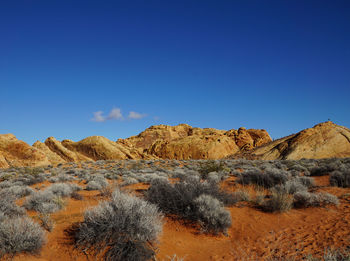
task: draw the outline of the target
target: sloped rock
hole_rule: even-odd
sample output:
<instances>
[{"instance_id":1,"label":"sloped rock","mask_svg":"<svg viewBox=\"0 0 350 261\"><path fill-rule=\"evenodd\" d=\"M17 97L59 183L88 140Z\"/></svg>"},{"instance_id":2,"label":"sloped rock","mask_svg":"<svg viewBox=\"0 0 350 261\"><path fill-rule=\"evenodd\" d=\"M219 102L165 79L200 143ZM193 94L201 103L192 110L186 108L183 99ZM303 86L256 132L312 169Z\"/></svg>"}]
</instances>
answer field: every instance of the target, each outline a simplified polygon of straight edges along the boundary
<instances>
[{"instance_id":1,"label":"sloped rock","mask_svg":"<svg viewBox=\"0 0 350 261\"><path fill-rule=\"evenodd\" d=\"M250 154L255 158L268 160L281 159L290 159L297 160L303 158L313 158L315 159L337 157L350 157L350 130L345 127L337 125L329 121L318 124L311 128L303 130L296 134L288 136L264 145L253 150Z\"/></svg>"},{"instance_id":2,"label":"sloped rock","mask_svg":"<svg viewBox=\"0 0 350 261\"><path fill-rule=\"evenodd\" d=\"M46 165L50 164L49 160L43 152L33 147L22 141L17 139L13 134L0 134L0 167L4 168L5 167L30 166L39 166Z\"/></svg>"}]
</instances>

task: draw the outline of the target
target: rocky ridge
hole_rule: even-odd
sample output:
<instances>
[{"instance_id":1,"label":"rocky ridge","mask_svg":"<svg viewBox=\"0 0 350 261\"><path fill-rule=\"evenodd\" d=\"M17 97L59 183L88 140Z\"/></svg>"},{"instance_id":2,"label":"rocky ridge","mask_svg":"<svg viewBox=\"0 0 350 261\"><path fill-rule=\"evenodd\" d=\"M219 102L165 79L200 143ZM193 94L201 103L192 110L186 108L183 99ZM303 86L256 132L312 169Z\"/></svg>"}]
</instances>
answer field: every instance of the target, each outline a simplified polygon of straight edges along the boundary
<instances>
[{"instance_id":1,"label":"rocky ridge","mask_svg":"<svg viewBox=\"0 0 350 261\"><path fill-rule=\"evenodd\" d=\"M266 160L284 159L288 160L296 160L304 158L313 158L315 159L339 157L337 158L350 157L350 129L335 124L332 122L328 121L314 126L314 127L303 130L297 133L265 144L252 150L249 153L237 155L234 157L242 157Z\"/></svg>"},{"instance_id":2,"label":"rocky ridge","mask_svg":"<svg viewBox=\"0 0 350 261\"><path fill-rule=\"evenodd\" d=\"M141 159L201 159L244 158L270 160L279 159L319 158L336 157L350 157L350 129L330 122L325 122L295 134L273 141L265 130L240 128L226 131L209 128L196 128L186 124L181 124L176 126L158 125L149 127L138 135L113 141L101 136L91 136L77 142L69 140L58 141L53 137L47 138L44 143L37 141L31 146L24 142L19 140L13 134L0 134L0 167L5 168L13 166L39 166L69 162L96 160Z\"/></svg>"}]
</instances>

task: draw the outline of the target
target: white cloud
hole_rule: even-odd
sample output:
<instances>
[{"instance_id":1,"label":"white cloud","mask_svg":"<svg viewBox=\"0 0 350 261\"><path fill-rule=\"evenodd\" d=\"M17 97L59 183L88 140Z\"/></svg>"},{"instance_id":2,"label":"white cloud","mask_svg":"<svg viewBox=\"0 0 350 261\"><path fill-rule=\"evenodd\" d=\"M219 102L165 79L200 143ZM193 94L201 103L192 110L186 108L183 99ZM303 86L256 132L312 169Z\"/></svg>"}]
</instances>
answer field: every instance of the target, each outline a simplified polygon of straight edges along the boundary
<instances>
[{"instance_id":1,"label":"white cloud","mask_svg":"<svg viewBox=\"0 0 350 261\"><path fill-rule=\"evenodd\" d=\"M94 117L90 120L97 122L104 122L110 120L124 120L124 118L123 116L120 108L113 108L108 115L108 116L103 115L103 111L101 111L93 112ZM147 117L147 114L139 113L134 111L130 111L128 115L128 119L137 120L137 119L141 119Z\"/></svg>"},{"instance_id":2,"label":"white cloud","mask_svg":"<svg viewBox=\"0 0 350 261\"><path fill-rule=\"evenodd\" d=\"M121 111L121 109L119 108L113 108L110 113L108 117L106 118L109 120L115 119L118 120L122 120L123 118Z\"/></svg>"},{"instance_id":3,"label":"white cloud","mask_svg":"<svg viewBox=\"0 0 350 261\"><path fill-rule=\"evenodd\" d=\"M98 111L93 113L94 117L93 116L92 121L99 122L103 122L107 119L102 115L103 113L103 111Z\"/></svg>"},{"instance_id":4,"label":"white cloud","mask_svg":"<svg viewBox=\"0 0 350 261\"><path fill-rule=\"evenodd\" d=\"M130 119L141 119L147 116L147 114L142 114L137 112L131 111L130 110L128 117Z\"/></svg>"}]
</instances>

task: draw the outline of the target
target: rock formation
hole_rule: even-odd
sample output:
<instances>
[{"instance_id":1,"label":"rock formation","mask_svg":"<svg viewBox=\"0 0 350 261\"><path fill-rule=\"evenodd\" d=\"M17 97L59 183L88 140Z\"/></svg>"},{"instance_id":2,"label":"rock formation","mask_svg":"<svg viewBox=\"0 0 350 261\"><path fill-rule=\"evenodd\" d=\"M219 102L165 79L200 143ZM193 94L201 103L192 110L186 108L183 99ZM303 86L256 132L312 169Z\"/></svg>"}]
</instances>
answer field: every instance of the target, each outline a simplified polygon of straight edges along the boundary
<instances>
[{"instance_id":1,"label":"rock formation","mask_svg":"<svg viewBox=\"0 0 350 261\"><path fill-rule=\"evenodd\" d=\"M40 150L36 148L31 146L24 142L19 140L12 134L0 134L0 167L2 168L22 166L37 166L46 165L50 164L50 162L44 153Z\"/></svg>"},{"instance_id":2,"label":"rock formation","mask_svg":"<svg viewBox=\"0 0 350 261\"><path fill-rule=\"evenodd\" d=\"M272 141L266 130L257 130L241 128L238 130L231 130L227 131L210 128L195 128L185 124L181 124L176 126L169 126L163 125L153 126L147 129L138 135L125 139L119 139L117 143L126 145L130 147L139 149L141 152L161 158L170 159L214 159L223 158L231 154L244 150L250 150L257 146Z\"/></svg>"},{"instance_id":3,"label":"rock formation","mask_svg":"<svg viewBox=\"0 0 350 261\"><path fill-rule=\"evenodd\" d=\"M339 126L329 121L313 126L315 127L303 130L296 134L294 134L266 144L257 148L244 156L247 156L253 158L268 160L281 159L288 159L297 160L303 158L312 158L317 159L321 158L342 157L350 157L350 131L347 127Z\"/></svg>"},{"instance_id":4,"label":"rock formation","mask_svg":"<svg viewBox=\"0 0 350 261\"><path fill-rule=\"evenodd\" d=\"M182 124L175 126L160 125L152 126L139 134L126 139L120 139L115 142L101 136L92 136L77 142L69 140L59 141L52 137L47 138L44 143L37 141L31 146L19 140L12 134L0 134L0 168L15 166L39 166L69 162L74 162L94 160L143 159L203 159L238 158L261 159L265 160L340 157L350 157L350 129L329 122L325 122L295 134L273 141L265 130L239 128L237 131L233 129L228 131L209 128L196 128L186 124Z\"/></svg>"}]
</instances>

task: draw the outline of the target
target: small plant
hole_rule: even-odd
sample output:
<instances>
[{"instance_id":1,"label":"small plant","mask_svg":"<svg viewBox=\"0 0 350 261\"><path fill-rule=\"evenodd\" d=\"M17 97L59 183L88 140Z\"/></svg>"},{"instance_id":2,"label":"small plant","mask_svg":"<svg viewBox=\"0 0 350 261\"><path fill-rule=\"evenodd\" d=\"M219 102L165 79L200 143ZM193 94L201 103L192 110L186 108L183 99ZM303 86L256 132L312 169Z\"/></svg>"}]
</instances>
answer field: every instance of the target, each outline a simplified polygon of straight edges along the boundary
<instances>
[{"instance_id":1,"label":"small plant","mask_svg":"<svg viewBox=\"0 0 350 261\"><path fill-rule=\"evenodd\" d=\"M127 195L117 190L113 193L111 201L106 201L102 202L96 207L85 212L84 216L84 220L75 230L71 231L76 247L83 251L89 251L90 254L96 255L103 253L104 260L150 260L155 254L152 244L157 238L162 229L162 216L159 212L156 206L140 199Z\"/></svg>"},{"instance_id":2,"label":"small plant","mask_svg":"<svg viewBox=\"0 0 350 261\"><path fill-rule=\"evenodd\" d=\"M51 232L53 230L54 226L54 222L51 218L49 214L40 214L38 217L41 223L41 226L49 232Z\"/></svg>"},{"instance_id":3,"label":"small plant","mask_svg":"<svg viewBox=\"0 0 350 261\"><path fill-rule=\"evenodd\" d=\"M38 253L41 248L46 241L45 233L39 224L33 222L30 218L26 217L17 217L3 220L0 224L0 257L6 256L12 257L19 253L23 252L33 254Z\"/></svg>"},{"instance_id":4,"label":"small plant","mask_svg":"<svg viewBox=\"0 0 350 261\"><path fill-rule=\"evenodd\" d=\"M335 171L330 174L330 182L331 186L336 186L345 188L350 187L350 171L348 170L346 171Z\"/></svg>"},{"instance_id":5,"label":"small plant","mask_svg":"<svg viewBox=\"0 0 350 261\"><path fill-rule=\"evenodd\" d=\"M26 209L30 210L34 210L39 212L42 213L52 213L57 211L63 208L64 206L64 202L62 198L57 196L50 191L39 191L29 196L31 197L27 198L23 205Z\"/></svg>"},{"instance_id":6,"label":"small plant","mask_svg":"<svg viewBox=\"0 0 350 261\"><path fill-rule=\"evenodd\" d=\"M271 196L271 198L266 201L263 202L261 206L265 211L272 212L285 212L291 209L293 205L293 197L289 195L289 194L282 191L279 191L273 190Z\"/></svg>"},{"instance_id":7,"label":"small plant","mask_svg":"<svg viewBox=\"0 0 350 261\"><path fill-rule=\"evenodd\" d=\"M294 194L298 192L302 192L307 191L307 187L305 186L297 180L291 180L289 181L288 181L284 184L278 185L273 188L274 190L279 192L281 193Z\"/></svg>"},{"instance_id":8,"label":"small plant","mask_svg":"<svg viewBox=\"0 0 350 261\"><path fill-rule=\"evenodd\" d=\"M84 197L76 191L74 191L73 193L72 191L71 198L72 198L76 200L83 200Z\"/></svg>"},{"instance_id":9,"label":"small plant","mask_svg":"<svg viewBox=\"0 0 350 261\"><path fill-rule=\"evenodd\" d=\"M288 178L287 174L283 171L269 170L270 171L266 170L265 172L253 171L248 171L240 174L239 178L238 178L237 182L241 184L246 185L252 184L266 188L270 188L276 185L284 184L288 179Z\"/></svg>"},{"instance_id":10,"label":"small plant","mask_svg":"<svg viewBox=\"0 0 350 261\"><path fill-rule=\"evenodd\" d=\"M0 213L1 213L5 216L10 217L21 216L25 214L25 209L16 205L15 201L16 199L13 195L13 194L7 192L7 193L3 191L0 191Z\"/></svg>"},{"instance_id":11,"label":"small plant","mask_svg":"<svg viewBox=\"0 0 350 261\"><path fill-rule=\"evenodd\" d=\"M212 172L218 172L225 171L226 169L224 164L222 161L218 162L214 160L211 160L207 161L203 162L205 163L201 163L199 168L198 171L201 175L203 179L207 179L207 175Z\"/></svg>"},{"instance_id":12,"label":"small plant","mask_svg":"<svg viewBox=\"0 0 350 261\"><path fill-rule=\"evenodd\" d=\"M299 208L306 207L315 207L324 206L329 204L334 205L338 205L339 203L338 198L335 196L328 193L311 193L304 191L306 192L298 192L294 194L294 206Z\"/></svg>"},{"instance_id":13,"label":"small plant","mask_svg":"<svg viewBox=\"0 0 350 261\"><path fill-rule=\"evenodd\" d=\"M232 196L236 199L237 202L244 201L248 202L249 200L250 202L250 196L248 191L244 190L240 190L233 192Z\"/></svg>"},{"instance_id":14,"label":"small plant","mask_svg":"<svg viewBox=\"0 0 350 261\"><path fill-rule=\"evenodd\" d=\"M147 200L155 204L164 212L168 214L175 214L187 220L196 222L200 219L195 200L202 195L208 195L226 205L232 205L237 202L236 198L232 195L220 190L220 188L215 184L206 182L202 182L197 179L190 180L188 179L185 181L181 181L171 185L168 181L160 180L154 181L146 193ZM201 222L205 222L205 220L201 220Z\"/></svg>"},{"instance_id":15,"label":"small plant","mask_svg":"<svg viewBox=\"0 0 350 261\"><path fill-rule=\"evenodd\" d=\"M229 211L225 210L222 203L218 200L209 195L202 195L194 200L194 202L196 209L196 214L197 218L203 229L207 232L217 234L220 232L226 233L228 227L230 227L232 222L231 220L231 216Z\"/></svg>"}]
</instances>

